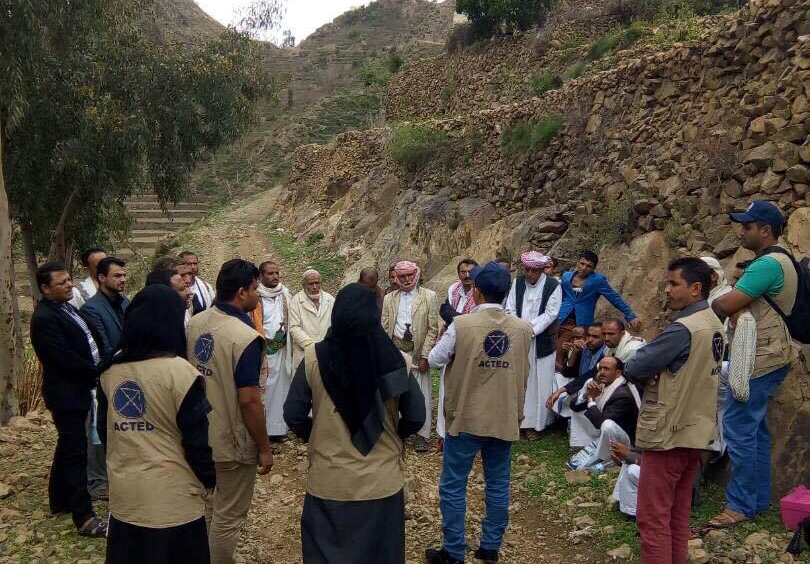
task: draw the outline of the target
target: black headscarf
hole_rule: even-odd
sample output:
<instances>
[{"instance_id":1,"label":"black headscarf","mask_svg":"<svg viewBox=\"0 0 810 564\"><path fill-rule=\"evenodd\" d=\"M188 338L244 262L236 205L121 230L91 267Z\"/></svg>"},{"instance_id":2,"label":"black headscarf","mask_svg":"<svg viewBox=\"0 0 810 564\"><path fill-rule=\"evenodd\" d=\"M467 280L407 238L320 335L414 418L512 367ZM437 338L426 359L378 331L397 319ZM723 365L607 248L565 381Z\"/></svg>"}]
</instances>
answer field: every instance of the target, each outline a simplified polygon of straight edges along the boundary
<instances>
[{"instance_id":1,"label":"black headscarf","mask_svg":"<svg viewBox=\"0 0 810 564\"><path fill-rule=\"evenodd\" d=\"M365 456L369 453L383 431L383 402L392 397L397 397L406 391L408 386L406 364L402 355L381 326L375 293L366 284L353 283L338 291L332 312L331 325L324 340L314 345L323 383L339 414L347 426L354 446Z\"/></svg>"},{"instance_id":2,"label":"black headscarf","mask_svg":"<svg viewBox=\"0 0 810 564\"><path fill-rule=\"evenodd\" d=\"M141 290L133 299L126 310L121 341L122 352L113 359L113 363L134 362L157 357L166 356L171 357L175 356L186 357L186 341L184 324L186 305L178 293L170 288L162 285L150 285Z\"/></svg>"}]
</instances>

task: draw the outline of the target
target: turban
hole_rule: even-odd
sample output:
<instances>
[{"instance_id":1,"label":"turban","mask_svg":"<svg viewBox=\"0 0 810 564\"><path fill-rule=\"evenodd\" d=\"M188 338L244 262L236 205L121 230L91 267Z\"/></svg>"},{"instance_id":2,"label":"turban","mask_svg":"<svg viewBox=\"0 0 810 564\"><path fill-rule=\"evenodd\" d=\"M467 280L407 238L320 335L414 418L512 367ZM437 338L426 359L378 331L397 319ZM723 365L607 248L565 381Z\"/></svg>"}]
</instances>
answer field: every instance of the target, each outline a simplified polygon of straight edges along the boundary
<instances>
[{"instance_id":1,"label":"turban","mask_svg":"<svg viewBox=\"0 0 810 564\"><path fill-rule=\"evenodd\" d=\"M524 267L542 269L552 265L553 263L550 257L537 251L530 251L521 254L521 261Z\"/></svg>"},{"instance_id":2,"label":"turban","mask_svg":"<svg viewBox=\"0 0 810 564\"><path fill-rule=\"evenodd\" d=\"M712 257L705 256L700 259L705 263L719 276L715 288L710 291L709 302L710 303L717 297L725 293L730 286L729 285L726 278L724 269L717 259Z\"/></svg>"},{"instance_id":3,"label":"turban","mask_svg":"<svg viewBox=\"0 0 810 564\"><path fill-rule=\"evenodd\" d=\"M399 261L393 267L399 283L400 289L406 292L412 291L418 284L421 272L420 268L415 263L408 261ZM407 284L404 282L402 277L406 276L415 275L412 281Z\"/></svg>"}]
</instances>

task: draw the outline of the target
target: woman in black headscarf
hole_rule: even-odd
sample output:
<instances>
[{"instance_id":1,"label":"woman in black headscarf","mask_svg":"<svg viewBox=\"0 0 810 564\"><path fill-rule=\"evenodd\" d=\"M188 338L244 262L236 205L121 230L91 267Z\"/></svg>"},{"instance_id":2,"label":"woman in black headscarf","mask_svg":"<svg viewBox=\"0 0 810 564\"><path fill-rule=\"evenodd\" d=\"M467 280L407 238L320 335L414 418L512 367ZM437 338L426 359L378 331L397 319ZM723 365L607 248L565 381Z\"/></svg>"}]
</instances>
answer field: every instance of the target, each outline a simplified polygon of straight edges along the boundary
<instances>
[{"instance_id":1,"label":"woman in black headscarf","mask_svg":"<svg viewBox=\"0 0 810 564\"><path fill-rule=\"evenodd\" d=\"M333 310L331 327L323 341L305 349L305 358L296 371L284 409L285 420L297 435L309 443L309 466L306 497L302 517L302 547L304 564L403 564L405 560L404 529L404 451L402 439L420 430L426 416L422 394L409 369L410 360L398 350L381 326L374 292L366 285L356 283L343 288L337 295Z\"/></svg>"},{"instance_id":2,"label":"woman in black headscarf","mask_svg":"<svg viewBox=\"0 0 810 564\"><path fill-rule=\"evenodd\" d=\"M212 410L206 398L203 379L195 368L185 360L186 344L184 324L185 304L177 292L166 286L152 285L145 288L135 296L125 314L121 351L102 375L99 396L99 433L107 449L107 466L110 495L110 515L106 560L107 564L210 564L203 496L210 495L216 483L214 463L208 441L208 413Z\"/></svg>"}]
</instances>

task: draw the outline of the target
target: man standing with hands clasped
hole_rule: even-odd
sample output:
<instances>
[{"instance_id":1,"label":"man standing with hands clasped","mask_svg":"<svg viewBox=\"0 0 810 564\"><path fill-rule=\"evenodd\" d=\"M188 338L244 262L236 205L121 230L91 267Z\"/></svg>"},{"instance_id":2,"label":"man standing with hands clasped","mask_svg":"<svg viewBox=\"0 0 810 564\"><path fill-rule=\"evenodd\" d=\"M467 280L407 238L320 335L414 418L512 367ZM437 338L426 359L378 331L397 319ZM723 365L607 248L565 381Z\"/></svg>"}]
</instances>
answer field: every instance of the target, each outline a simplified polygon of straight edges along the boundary
<instances>
[{"instance_id":1,"label":"man standing with hands clasped","mask_svg":"<svg viewBox=\"0 0 810 564\"><path fill-rule=\"evenodd\" d=\"M636 352L626 365L624 375L631 382L644 386L643 399L636 430L636 446L643 450L638 491L637 523L641 539L642 564L685 564L687 557L687 546L690 535L690 514L693 486L698 472L701 453L715 437L718 384L725 346L725 333L723 325L707 303L711 284L711 269L701 259L685 256L670 263L665 291L671 309L678 312L676 320L654 339Z\"/></svg>"},{"instance_id":2,"label":"man standing with hands clasped","mask_svg":"<svg viewBox=\"0 0 810 564\"><path fill-rule=\"evenodd\" d=\"M466 489L469 475L475 457L480 451L484 468L486 499L486 509L480 546L474 556L488 564L497 562L504 532L508 523L509 493L512 443L518 440L529 367L529 353L534 337L533 327L527 322L505 313L501 305L511 285L509 271L491 261L486 266L473 268L470 275L474 282L472 297L476 306L469 314L456 317L427 359L435 367L447 365L444 404L446 427L442 474L439 487L444 541L442 549L428 549L425 554L428 564L463 564L466 546L465 541Z\"/></svg>"},{"instance_id":3,"label":"man standing with hands clasped","mask_svg":"<svg viewBox=\"0 0 810 564\"><path fill-rule=\"evenodd\" d=\"M207 397L213 409L209 416L209 439L215 463L217 488L212 500L206 500L206 514L210 516L209 541L211 560L217 564L233 564L237 541L252 501L257 464L259 474L267 474L272 467L273 458L266 430L260 383L266 340L256 330L248 313L256 308L260 298L258 291L259 272L255 265L241 259L233 259L223 264L216 281L216 300L214 306L193 317L187 328L188 358L205 378Z\"/></svg>"}]
</instances>

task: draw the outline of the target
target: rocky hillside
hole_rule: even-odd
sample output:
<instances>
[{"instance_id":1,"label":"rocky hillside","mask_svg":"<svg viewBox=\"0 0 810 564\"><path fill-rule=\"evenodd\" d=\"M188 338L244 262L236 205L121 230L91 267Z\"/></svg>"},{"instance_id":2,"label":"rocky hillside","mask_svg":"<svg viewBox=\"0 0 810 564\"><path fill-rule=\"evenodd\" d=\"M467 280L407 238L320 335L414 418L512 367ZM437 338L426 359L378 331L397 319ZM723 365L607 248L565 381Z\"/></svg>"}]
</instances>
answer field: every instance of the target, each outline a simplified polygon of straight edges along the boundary
<instances>
[{"instance_id":1,"label":"rocky hillside","mask_svg":"<svg viewBox=\"0 0 810 564\"><path fill-rule=\"evenodd\" d=\"M219 35L225 28L201 9L194 0L155 0L144 18L143 25L149 37L159 43L188 43L213 38Z\"/></svg>"},{"instance_id":2,"label":"rocky hillside","mask_svg":"<svg viewBox=\"0 0 810 564\"><path fill-rule=\"evenodd\" d=\"M340 132L368 128L383 121L384 89L392 72L388 68L441 53L452 18L453 2L438 3L427 0L377 0L371 4L345 13L332 22L320 28L293 49L280 49L268 46L267 65L275 75L289 79L289 87L280 92L278 104L269 104L262 109L256 126L240 141L212 156L196 170L192 185L199 191L213 198L226 200L273 186L289 170L292 154L298 146L309 143L326 143Z\"/></svg>"},{"instance_id":3,"label":"rocky hillside","mask_svg":"<svg viewBox=\"0 0 810 564\"><path fill-rule=\"evenodd\" d=\"M774 201L791 217L786 241L801 254L810 252L810 139L810 0L754 0L737 12L704 20L680 42L653 29L647 40L626 41L630 28L619 28L620 38L598 48L604 37L581 45L580 73L546 91L508 104L486 93L487 77L509 66L521 77L535 73L534 56L515 54L497 69L479 73L470 60L495 61L521 39L493 41L493 51L440 57L414 66L392 82L388 101L395 114L420 120L410 124L343 134L326 146L303 146L296 154L283 212L289 227L302 236L318 233L350 262L347 280L367 264L386 265L395 258L412 258L423 264L429 284L440 290L452 279L456 260L467 255L485 261L499 254L515 255L529 247L548 250L566 260L582 247L601 247L605 270L652 330L663 324L661 283L668 258L683 254L714 253L730 266L744 257L726 213L758 198ZM781 490L810 472L802 443L810 432L810 398L807 375L797 370L781 390L775 415L778 466L786 471L776 478ZM446 68L469 69L457 83L469 90L440 109L437 82ZM553 36L546 49L559 50L564 40Z\"/></svg>"}]
</instances>

